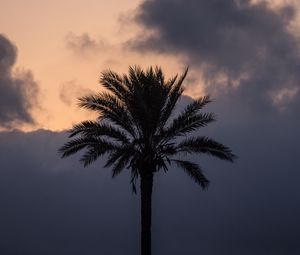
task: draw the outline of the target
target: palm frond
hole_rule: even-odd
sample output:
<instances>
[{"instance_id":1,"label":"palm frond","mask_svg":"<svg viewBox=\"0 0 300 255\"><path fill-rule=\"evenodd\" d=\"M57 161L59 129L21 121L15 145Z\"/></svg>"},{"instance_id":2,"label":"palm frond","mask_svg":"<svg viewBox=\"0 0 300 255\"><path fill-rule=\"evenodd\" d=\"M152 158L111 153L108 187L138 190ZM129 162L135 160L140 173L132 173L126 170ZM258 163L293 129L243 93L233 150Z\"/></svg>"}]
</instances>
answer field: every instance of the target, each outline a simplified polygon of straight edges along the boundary
<instances>
[{"instance_id":1,"label":"palm frond","mask_svg":"<svg viewBox=\"0 0 300 255\"><path fill-rule=\"evenodd\" d=\"M121 110L119 108L126 112L126 108L124 106L123 102L118 99L118 97L112 94L104 92L100 93L86 96L79 98L79 106L87 109L97 111L100 113L104 110L102 109L108 109L117 113Z\"/></svg>"},{"instance_id":2,"label":"palm frond","mask_svg":"<svg viewBox=\"0 0 300 255\"><path fill-rule=\"evenodd\" d=\"M214 141L214 140L207 137L192 137L194 138L189 138L179 143L177 147L178 151L182 152L193 153L199 153L208 154L219 158L223 160L227 160L233 162L236 157L229 148L218 142Z\"/></svg>"},{"instance_id":3,"label":"palm frond","mask_svg":"<svg viewBox=\"0 0 300 255\"><path fill-rule=\"evenodd\" d=\"M137 193L136 186L136 181L138 177L139 176L138 171L136 168L132 168L131 173L131 180L130 182L132 186L132 193L135 194Z\"/></svg>"},{"instance_id":4,"label":"palm frond","mask_svg":"<svg viewBox=\"0 0 300 255\"><path fill-rule=\"evenodd\" d=\"M62 158L64 158L76 153L87 146L88 146L94 143L95 142L92 138L88 137L81 137L69 141L62 146L59 150L59 153L62 154Z\"/></svg>"},{"instance_id":5,"label":"palm frond","mask_svg":"<svg viewBox=\"0 0 300 255\"><path fill-rule=\"evenodd\" d=\"M163 144L159 146L158 147L156 153L157 155L161 155L166 156L164 155L170 156L176 154L178 152L176 147L174 143L165 143L167 144Z\"/></svg>"},{"instance_id":6,"label":"palm frond","mask_svg":"<svg viewBox=\"0 0 300 255\"><path fill-rule=\"evenodd\" d=\"M159 157L155 159L154 160L156 167L156 171L161 170L159 169L163 169L165 173L166 172L168 171L167 163L170 161L165 157Z\"/></svg>"},{"instance_id":7,"label":"palm frond","mask_svg":"<svg viewBox=\"0 0 300 255\"><path fill-rule=\"evenodd\" d=\"M149 110L145 98L144 88L145 80L145 74L143 70L138 66L129 66L129 74L123 76L123 80L131 94L126 98L126 109L130 114L132 122L136 126L136 130L140 133L146 126L145 121L145 116L147 116Z\"/></svg>"},{"instance_id":8,"label":"palm frond","mask_svg":"<svg viewBox=\"0 0 300 255\"><path fill-rule=\"evenodd\" d=\"M124 144L115 148L114 152L111 153L108 158L104 167L109 167L115 164L115 162L119 160L120 158L129 156L133 156L135 152L132 144Z\"/></svg>"},{"instance_id":9,"label":"palm frond","mask_svg":"<svg viewBox=\"0 0 300 255\"><path fill-rule=\"evenodd\" d=\"M102 136L106 136L114 139L121 142L128 143L129 143L129 139L126 134L119 129L107 123L101 123L94 121L84 121L80 123L73 126L73 128L69 130L70 135L69 136L70 138L75 136L79 134L81 134L85 136L95 136L97 137Z\"/></svg>"},{"instance_id":10,"label":"palm frond","mask_svg":"<svg viewBox=\"0 0 300 255\"><path fill-rule=\"evenodd\" d=\"M121 76L117 74L117 73L110 70L109 70L102 72L100 78L100 82L104 87L110 91L116 96L118 97L118 99L124 102L125 102L126 97L130 94L130 92L124 83L124 82Z\"/></svg>"},{"instance_id":11,"label":"palm frond","mask_svg":"<svg viewBox=\"0 0 300 255\"><path fill-rule=\"evenodd\" d=\"M145 136L151 134L155 133L158 125L159 125L162 108L163 108L167 99L169 90L164 83L164 77L161 69L157 67L147 69L145 72L140 69L140 67L130 67L129 72L129 78L125 79L127 83L131 84L132 88L130 89L132 90L131 97L128 97L126 103L127 109L130 113L132 117L132 120L140 131L141 134Z\"/></svg>"},{"instance_id":12,"label":"palm frond","mask_svg":"<svg viewBox=\"0 0 300 255\"><path fill-rule=\"evenodd\" d=\"M101 93L97 95L92 95L79 98L79 106L93 111L98 111L100 114L100 119L107 119L129 133L133 137L135 136L135 132L131 118L131 117L125 106L114 96L107 93Z\"/></svg>"},{"instance_id":13,"label":"palm frond","mask_svg":"<svg viewBox=\"0 0 300 255\"><path fill-rule=\"evenodd\" d=\"M215 120L214 114L210 113L198 113L198 111L202 109L205 105L211 101L209 96L204 96L194 101L185 107L181 114L178 115L167 128L161 130L161 133L164 133L165 138L169 139L170 138L175 138L176 136L180 136L193 131L200 127L204 127L209 123ZM164 122L161 123L164 124Z\"/></svg>"},{"instance_id":14,"label":"palm frond","mask_svg":"<svg viewBox=\"0 0 300 255\"><path fill-rule=\"evenodd\" d=\"M184 90L185 89L181 86L188 72L188 67L183 74L182 74L178 80L177 81L177 76L170 80L166 87L169 91L169 93L164 107L162 110L160 121L160 129L162 129L165 124L170 117L173 111L178 100L182 94Z\"/></svg>"},{"instance_id":15,"label":"palm frond","mask_svg":"<svg viewBox=\"0 0 300 255\"><path fill-rule=\"evenodd\" d=\"M138 66L129 66L128 75L127 81L128 80L130 80L131 88L132 91L135 92L140 91L140 90L143 85L141 81L141 79L144 75L144 71Z\"/></svg>"},{"instance_id":16,"label":"palm frond","mask_svg":"<svg viewBox=\"0 0 300 255\"><path fill-rule=\"evenodd\" d=\"M113 178L120 174L123 169L127 166L129 161L132 156L132 154L127 152L128 153L123 154L113 165L112 172L112 176Z\"/></svg>"},{"instance_id":17,"label":"palm frond","mask_svg":"<svg viewBox=\"0 0 300 255\"><path fill-rule=\"evenodd\" d=\"M87 149L80 159L80 162L82 162L84 166L85 167L86 167L98 159L98 157L99 157L107 152L107 151L100 149L100 148L98 149L94 147L89 147L91 148Z\"/></svg>"},{"instance_id":18,"label":"palm frond","mask_svg":"<svg viewBox=\"0 0 300 255\"><path fill-rule=\"evenodd\" d=\"M177 117L183 119L190 117L188 116L193 116L207 104L211 102L211 100L209 96L205 96L200 98L196 100L195 100L186 106L182 113Z\"/></svg>"},{"instance_id":19,"label":"palm frond","mask_svg":"<svg viewBox=\"0 0 300 255\"><path fill-rule=\"evenodd\" d=\"M184 112L184 113L173 120L171 124L168 128L162 132L163 135L166 140L172 139L176 137L186 135L186 134L196 130L201 127L203 127L212 122L215 120L214 114L210 113L192 114L191 114Z\"/></svg>"},{"instance_id":20,"label":"palm frond","mask_svg":"<svg viewBox=\"0 0 300 255\"><path fill-rule=\"evenodd\" d=\"M201 169L198 164L188 161L173 159L172 162L174 162L186 172L192 179L204 189L208 187L209 183L209 181L204 175Z\"/></svg>"},{"instance_id":21,"label":"palm frond","mask_svg":"<svg viewBox=\"0 0 300 255\"><path fill-rule=\"evenodd\" d=\"M160 83L161 87L165 85L165 77L161 68L161 67L156 66L155 69L155 75L158 82Z\"/></svg>"},{"instance_id":22,"label":"palm frond","mask_svg":"<svg viewBox=\"0 0 300 255\"><path fill-rule=\"evenodd\" d=\"M112 152L117 148L116 145L108 141L98 138L93 138L95 139L95 143L90 145L88 145L87 150L83 155L80 160L82 162L83 162L85 168L87 166L98 159L98 157L107 153Z\"/></svg>"}]
</instances>

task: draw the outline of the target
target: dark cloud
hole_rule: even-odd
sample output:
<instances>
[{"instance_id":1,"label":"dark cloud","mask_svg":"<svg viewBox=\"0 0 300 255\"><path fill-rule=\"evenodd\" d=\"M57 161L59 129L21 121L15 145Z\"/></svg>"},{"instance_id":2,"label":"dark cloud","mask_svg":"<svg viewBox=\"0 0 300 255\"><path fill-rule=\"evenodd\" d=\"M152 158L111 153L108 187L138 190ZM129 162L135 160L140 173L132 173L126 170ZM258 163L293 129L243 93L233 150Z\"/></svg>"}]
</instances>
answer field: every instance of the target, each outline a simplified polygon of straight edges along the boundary
<instances>
[{"instance_id":1,"label":"dark cloud","mask_svg":"<svg viewBox=\"0 0 300 255\"><path fill-rule=\"evenodd\" d=\"M1 227L0 236L0 254L50 254L66 255L77 254L121 254L120 250L134 251L138 244L138 219L139 211L136 204L137 197L131 196L131 192L128 179L121 178L111 183L110 171L101 169L101 163L84 170L78 163L78 157L70 160L60 160L57 150L66 138L65 133L55 133L43 131L24 134L20 132L0 133L0 160L1 164L0 173L0 223Z\"/></svg>"},{"instance_id":2,"label":"dark cloud","mask_svg":"<svg viewBox=\"0 0 300 255\"><path fill-rule=\"evenodd\" d=\"M298 166L299 151L297 142L300 138L299 131L300 125L299 121L289 119L286 115L280 117L274 115L258 116L251 112L242 110L221 100L216 100L208 109L217 113L219 120L201 131L201 134L209 135L230 146L239 158L235 165L207 157L198 157L194 159L200 163L211 182L210 188L204 192L182 171L172 167L167 174L159 173L155 175L153 206L153 249L155 254L194 255L202 254L211 255L227 254L234 255L266 255L295 255L300 253L298 242L300 231L299 173ZM103 163L101 159L91 166L85 169L79 164L77 156L60 160L56 150L66 141L66 134L43 131L30 133L12 132L0 133L0 206L0 254L28 254L32 255L45 254L69 255L90 254L122 254L135 255L139 254L139 226L140 220L139 197L131 194L130 175L126 172L111 181L111 170L102 168ZM188 98L184 98L180 103L184 104Z\"/></svg>"},{"instance_id":3,"label":"dark cloud","mask_svg":"<svg viewBox=\"0 0 300 255\"><path fill-rule=\"evenodd\" d=\"M17 58L17 51L16 46L11 43L5 36L0 34L0 127L9 128L18 123L32 123L34 122L30 113L34 103L36 103L36 99L38 91L38 86L33 77L32 73L29 71L20 69L16 71L12 70Z\"/></svg>"},{"instance_id":4,"label":"dark cloud","mask_svg":"<svg viewBox=\"0 0 300 255\"><path fill-rule=\"evenodd\" d=\"M171 54L180 54L185 56L186 64L192 68L199 67L204 74L205 81L208 86L208 91L219 90L225 87L232 100L240 101L240 105L258 110L271 108L275 105L279 109L296 108L300 106L300 71L299 38L290 31L289 26L294 19L296 11L293 6L285 6L280 9L272 9L265 1L254 4L249 0L227 0L223 1L215 0L148 0L141 3L136 14L135 21L144 28L145 33L130 41L129 45L137 50L150 51Z\"/></svg>"}]
</instances>

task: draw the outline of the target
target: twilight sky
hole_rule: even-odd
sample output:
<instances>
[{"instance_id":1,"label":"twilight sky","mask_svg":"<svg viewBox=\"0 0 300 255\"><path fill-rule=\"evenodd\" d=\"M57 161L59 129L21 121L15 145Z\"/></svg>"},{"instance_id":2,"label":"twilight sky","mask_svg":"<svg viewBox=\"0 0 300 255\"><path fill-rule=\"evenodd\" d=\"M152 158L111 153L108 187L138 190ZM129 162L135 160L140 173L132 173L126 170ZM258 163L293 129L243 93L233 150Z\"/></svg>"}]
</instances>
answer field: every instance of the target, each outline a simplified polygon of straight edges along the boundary
<instances>
[{"instance_id":1,"label":"twilight sky","mask_svg":"<svg viewBox=\"0 0 300 255\"><path fill-rule=\"evenodd\" d=\"M186 83L186 95L179 107L192 97L210 93L216 100L207 108L217 114L218 120L200 133L210 135L232 148L240 159L233 165L208 158L198 158L212 183L208 191L204 192L175 167L167 175L159 174L155 180L153 208L153 242L155 254L195 254L217 255L222 254L293 255L300 254L298 239L300 232L299 143L300 73L300 5L298 0L208 0L125 0L121 1L85 0L68 1L2 0L0 4L0 182L0 254L55 254L59 255L78 254L138 254L139 238L139 197L131 195L128 172L111 181L109 169L102 170L102 159L84 170L75 157L61 160L56 152L66 139L65 129L77 122L94 116L76 106L76 97L99 90L98 77L101 71L108 68L122 73L127 71L128 65L161 65L168 76L180 72L188 65L190 70Z\"/></svg>"},{"instance_id":2,"label":"twilight sky","mask_svg":"<svg viewBox=\"0 0 300 255\"><path fill-rule=\"evenodd\" d=\"M216 1L168 1L164 0L152 1L85 1L23 1L11 1L2 0L1 5L2 14L0 18L1 71L5 76L1 81L1 96L9 102L2 102L0 115L2 128L20 128L24 130L34 130L40 128L59 130L67 128L74 122L90 116L76 108L76 97L97 90L99 72L107 68L126 73L128 65L137 63L143 66L159 63L168 74L180 72L187 66L191 66L187 94L194 96L201 95L205 91L216 93L233 92L238 94L238 99L249 97L250 104L253 97L257 96L257 91L263 91L260 96L260 102L282 109L294 101L298 94L299 34L300 22L297 1L269 1L231 0L222 2ZM10 114L7 109L13 101L17 103Z\"/></svg>"}]
</instances>

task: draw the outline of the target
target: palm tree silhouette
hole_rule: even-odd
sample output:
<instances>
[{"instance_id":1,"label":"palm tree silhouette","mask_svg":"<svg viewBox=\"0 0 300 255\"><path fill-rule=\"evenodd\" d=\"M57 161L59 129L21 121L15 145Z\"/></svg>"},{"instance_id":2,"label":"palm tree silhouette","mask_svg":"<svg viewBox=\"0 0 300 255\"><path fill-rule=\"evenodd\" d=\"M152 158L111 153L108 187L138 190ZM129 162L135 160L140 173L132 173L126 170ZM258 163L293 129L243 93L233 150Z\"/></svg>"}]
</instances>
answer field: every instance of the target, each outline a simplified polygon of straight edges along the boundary
<instances>
[{"instance_id":1,"label":"palm tree silhouette","mask_svg":"<svg viewBox=\"0 0 300 255\"><path fill-rule=\"evenodd\" d=\"M154 174L160 170L167 172L170 165L175 164L181 168L198 184L204 189L208 187L209 181L204 175L199 165L191 161L182 159L182 155L195 153L212 155L223 160L233 161L235 157L229 148L207 137L202 136L186 137L189 133L207 125L207 124L215 120L213 113L201 113L200 110L212 100L207 96L200 98L187 105L179 115L173 117L175 107L184 90L183 83L188 71L187 69L182 75L166 80L160 67L151 67L144 71L139 66L129 67L129 75L121 75L109 70L102 73L100 80L106 91L98 94L86 96L79 99L79 106L100 114L96 121L84 121L76 125L69 131L71 140L66 143L59 150L64 158L84 149L86 150L81 159L85 167L102 155L108 154L108 158L104 167L112 167L112 177L117 176L124 169L130 169L132 189L136 194L136 181L140 178L141 206L141 255L151 255L151 205L153 181Z\"/></svg>"}]
</instances>

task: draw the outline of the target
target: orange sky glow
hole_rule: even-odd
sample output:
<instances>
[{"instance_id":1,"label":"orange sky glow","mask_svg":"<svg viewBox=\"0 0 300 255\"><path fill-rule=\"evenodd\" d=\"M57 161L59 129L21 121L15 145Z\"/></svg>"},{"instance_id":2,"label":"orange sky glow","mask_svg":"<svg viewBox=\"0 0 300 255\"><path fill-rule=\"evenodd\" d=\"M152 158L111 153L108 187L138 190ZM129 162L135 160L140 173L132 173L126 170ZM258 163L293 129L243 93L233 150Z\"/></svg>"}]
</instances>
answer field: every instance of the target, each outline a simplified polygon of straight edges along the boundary
<instances>
[{"instance_id":1,"label":"orange sky glow","mask_svg":"<svg viewBox=\"0 0 300 255\"><path fill-rule=\"evenodd\" d=\"M40 88L40 94L38 99L39 107L35 107L33 115L37 123L33 126L22 126L21 129L26 130L41 128L53 130L62 130L85 118L93 117L87 111L78 109L76 105L76 99L80 96L91 91L98 91L98 78L101 71L109 68L122 73L126 72L129 65L139 64L145 67L152 64L156 65L167 66L166 73L181 72L184 67L169 58L150 55L146 58L138 53L124 49L123 44L139 30L130 20L130 16L140 1L136 0L112 1L97 0L56 1L45 1L31 0L27 1L11 0L1 0L0 31L18 47L18 56L15 68L23 68L31 70ZM80 50L76 48L76 40L84 39L84 35L94 43L93 47ZM72 46L70 40L75 40L75 45Z\"/></svg>"},{"instance_id":2,"label":"orange sky glow","mask_svg":"<svg viewBox=\"0 0 300 255\"><path fill-rule=\"evenodd\" d=\"M108 68L122 73L126 72L129 65L139 64L144 67L151 65L161 65L168 76L184 71L185 66L181 60L183 56L166 56L150 54L145 55L130 50L124 46L127 40L141 32L139 27L129 19L141 1L137 0L110 1L98 0L46 1L30 0L26 1L14 0L2 0L0 4L1 11L0 20L0 31L18 47L18 57L15 69L27 69L31 70L39 86L40 90L38 101L39 105L33 109L33 116L36 122L34 126L20 126L19 128L26 131L42 128L53 130L60 130L68 128L73 124L85 118L94 118L87 111L78 109L76 105L76 97L98 90L98 77L101 71ZM193 80L193 86L188 86L187 94L195 96L201 95L203 91L200 72L191 67L191 76L198 78ZM285 1L272 1L275 7ZM298 21L292 29L297 28Z\"/></svg>"}]
</instances>

